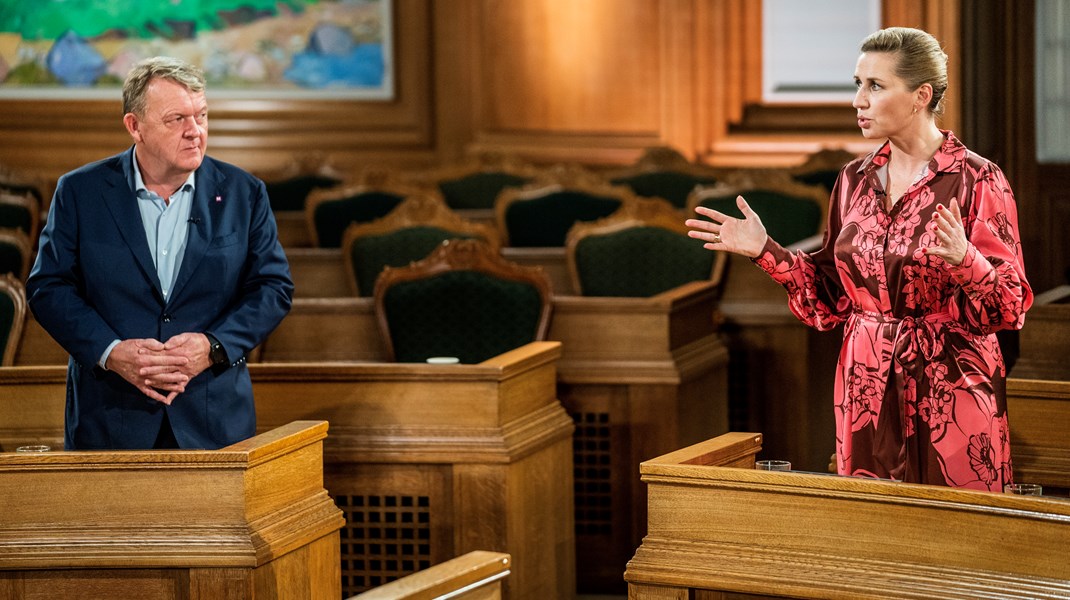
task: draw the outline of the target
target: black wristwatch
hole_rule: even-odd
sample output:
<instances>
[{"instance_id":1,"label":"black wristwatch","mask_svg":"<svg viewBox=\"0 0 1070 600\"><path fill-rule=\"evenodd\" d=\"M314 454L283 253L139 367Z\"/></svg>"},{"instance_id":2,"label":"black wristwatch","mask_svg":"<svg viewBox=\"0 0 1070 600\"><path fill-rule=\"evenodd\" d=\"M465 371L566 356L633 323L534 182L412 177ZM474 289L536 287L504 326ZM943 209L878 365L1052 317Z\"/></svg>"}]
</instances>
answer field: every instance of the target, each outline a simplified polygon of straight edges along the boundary
<instances>
[{"instance_id":1,"label":"black wristwatch","mask_svg":"<svg viewBox=\"0 0 1070 600\"><path fill-rule=\"evenodd\" d=\"M229 364L229 359L221 343L212 335L205 333L206 336L210 344L209 359L214 367L224 366Z\"/></svg>"}]
</instances>

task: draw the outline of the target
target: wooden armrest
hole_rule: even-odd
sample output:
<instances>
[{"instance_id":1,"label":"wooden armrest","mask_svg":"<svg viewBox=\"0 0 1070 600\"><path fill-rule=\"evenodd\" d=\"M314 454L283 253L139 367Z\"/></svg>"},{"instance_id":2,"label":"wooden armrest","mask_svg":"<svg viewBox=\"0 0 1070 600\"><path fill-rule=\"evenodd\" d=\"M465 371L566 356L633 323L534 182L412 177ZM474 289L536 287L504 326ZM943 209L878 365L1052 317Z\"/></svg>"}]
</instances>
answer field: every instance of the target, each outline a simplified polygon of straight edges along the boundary
<instances>
[{"instance_id":1,"label":"wooden armrest","mask_svg":"<svg viewBox=\"0 0 1070 600\"><path fill-rule=\"evenodd\" d=\"M469 590L491 584L505 577L510 572L511 556L506 553L483 551L473 551L367 591L352 597L347 600L429 600L445 596L456 597L454 593L464 590Z\"/></svg>"}]
</instances>

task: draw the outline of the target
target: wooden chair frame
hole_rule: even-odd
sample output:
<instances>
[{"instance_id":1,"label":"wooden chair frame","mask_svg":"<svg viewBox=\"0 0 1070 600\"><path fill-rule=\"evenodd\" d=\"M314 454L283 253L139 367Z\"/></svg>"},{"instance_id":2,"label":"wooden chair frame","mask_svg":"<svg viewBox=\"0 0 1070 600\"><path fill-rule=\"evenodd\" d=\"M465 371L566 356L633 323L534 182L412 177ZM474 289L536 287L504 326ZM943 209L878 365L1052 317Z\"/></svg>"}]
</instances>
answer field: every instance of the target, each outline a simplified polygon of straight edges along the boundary
<instances>
[{"instance_id":1,"label":"wooden chair frame","mask_svg":"<svg viewBox=\"0 0 1070 600\"><path fill-rule=\"evenodd\" d=\"M569 274L573 287L577 294L582 295L582 286L576 261L576 250L580 242L587 237L607 235L632 228L645 227L657 227L686 237L689 230L677 209L667 201L659 198L637 198L609 216L595 221L577 223L570 229L566 242L566 258ZM711 270L710 279L720 290L728 263L728 253L715 251L715 257Z\"/></svg>"},{"instance_id":2,"label":"wooden chair frame","mask_svg":"<svg viewBox=\"0 0 1070 600\"><path fill-rule=\"evenodd\" d=\"M19 194L8 193L0 190L0 204L10 205L25 209L30 216L29 231L25 232L30 245L33 246L39 233L40 221L40 206L37 200L31 193Z\"/></svg>"},{"instance_id":3,"label":"wooden chair frame","mask_svg":"<svg viewBox=\"0 0 1070 600\"><path fill-rule=\"evenodd\" d=\"M27 311L27 303L25 289L21 281L8 273L0 275L0 293L6 295L11 298L14 306L14 312L12 326L5 344L0 355L0 366L13 366L15 357L21 339Z\"/></svg>"},{"instance_id":4,"label":"wooden chair frame","mask_svg":"<svg viewBox=\"0 0 1070 600\"><path fill-rule=\"evenodd\" d=\"M348 226L344 233L341 245L343 260L351 292L358 297L362 294L356 278L351 249L353 244L361 238L382 235L413 227L434 227L453 232L465 234L485 241L496 254L501 246L497 230L488 224L478 223L465 219L449 208L441 197L424 193L410 196L401 202L391 213L375 221L367 223L353 223Z\"/></svg>"},{"instance_id":5,"label":"wooden chair frame","mask_svg":"<svg viewBox=\"0 0 1070 600\"><path fill-rule=\"evenodd\" d=\"M16 246L20 249L22 256L20 270L16 277L23 282L27 278L30 267L30 263L34 248L29 236L25 232L20 229L14 228L0 228L0 240L6 241Z\"/></svg>"},{"instance_id":6,"label":"wooden chair frame","mask_svg":"<svg viewBox=\"0 0 1070 600\"><path fill-rule=\"evenodd\" d=\"M552 182L539 181L520 188L507 188L500 193L495 202L495 221L504 246L510 246L510 241L506 218L507 213L511 206L518 203L537 200L550 195L562 192L570 192L586 194L603 198L618 199L623 207L640 199L628 187L611 185L600 179L587 177L585 173L573 171L559 171L559 177Z\"/></svg>"},{"instance_id":7,"label":"wooden chair frame","mask_svg":"<svg viewBox=\"0 0 1070 600\"><path fill-rule=\"evenodd\" d=\"M308 196L305 206L305 219L309 235L314 247L320 247L319 233L316 228L315 217L317 207L324 202L339 200L367 193L381 193L395 195L404 199L411 196L430 195L442 200L442 195L435 190L431 190L411 184L401 183L389 176L380 177L375 176L356 183L343 185L334 188L313 190Z\"/></svg>"},{"instance_id":8,"label":"wooden chair frame","mask_svg":"<svg viewBox=\"0 0 1070 600\"><path fill-rule=\"evenodd\" d=\"M386 293L397 284L424 279L452 271L475 271L503 279L532 284L543 302L534 341L545 341L549 329L552 306L551 282L541 268L522 266L504 259L486 243L471 239L447 240L429 256L406 267L396 268L387 267L378 278L374 292L374 301L376 317L389 361L395 361L395 352L386 315L385 300Z\"/></svg>"}]
</instances>

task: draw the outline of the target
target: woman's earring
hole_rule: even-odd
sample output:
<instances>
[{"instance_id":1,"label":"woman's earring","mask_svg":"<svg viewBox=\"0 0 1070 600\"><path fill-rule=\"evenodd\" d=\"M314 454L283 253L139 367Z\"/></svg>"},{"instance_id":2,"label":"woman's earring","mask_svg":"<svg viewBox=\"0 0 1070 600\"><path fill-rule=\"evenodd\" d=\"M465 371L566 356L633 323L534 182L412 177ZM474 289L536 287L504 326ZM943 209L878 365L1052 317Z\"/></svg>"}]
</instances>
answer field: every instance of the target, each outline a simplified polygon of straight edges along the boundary
<instances>
[{"instance_id":1,"label":"woman's earring","mask_svg":"<svg viewBox=\"0 0 1070 600\"><path fill-rule=\"evenodd\" d=\"M916 114L918 111L917 106L913 107L912 114Z\"/></svg>"}]
</instances>

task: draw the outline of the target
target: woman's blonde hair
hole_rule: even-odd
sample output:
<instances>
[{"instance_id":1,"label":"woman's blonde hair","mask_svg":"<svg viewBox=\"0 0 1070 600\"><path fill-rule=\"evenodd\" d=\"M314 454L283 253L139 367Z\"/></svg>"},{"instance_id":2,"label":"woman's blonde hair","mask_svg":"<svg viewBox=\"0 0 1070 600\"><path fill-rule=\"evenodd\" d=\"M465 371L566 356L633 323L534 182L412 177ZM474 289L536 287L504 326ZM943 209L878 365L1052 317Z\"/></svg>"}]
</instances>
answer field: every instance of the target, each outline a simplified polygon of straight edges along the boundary
<instances>
[{"instance_id":1,"label":"woman's blonde hair","mask_svg":"<svg viewBox=\"0 0 1070 600\"><path fill-rule=\"evenodd\" d=\"M874 32L861 43L860 52L884 52L896 55L897 60L896 75L905 81L911 90L915 90L927 82L932 86L933 94L927 108L935 115L941 115L943 111L943 101L948 84L947 71L947 56L934 36L922 30L902 27L890 27Z\"/></svg>"}]
</instances>

